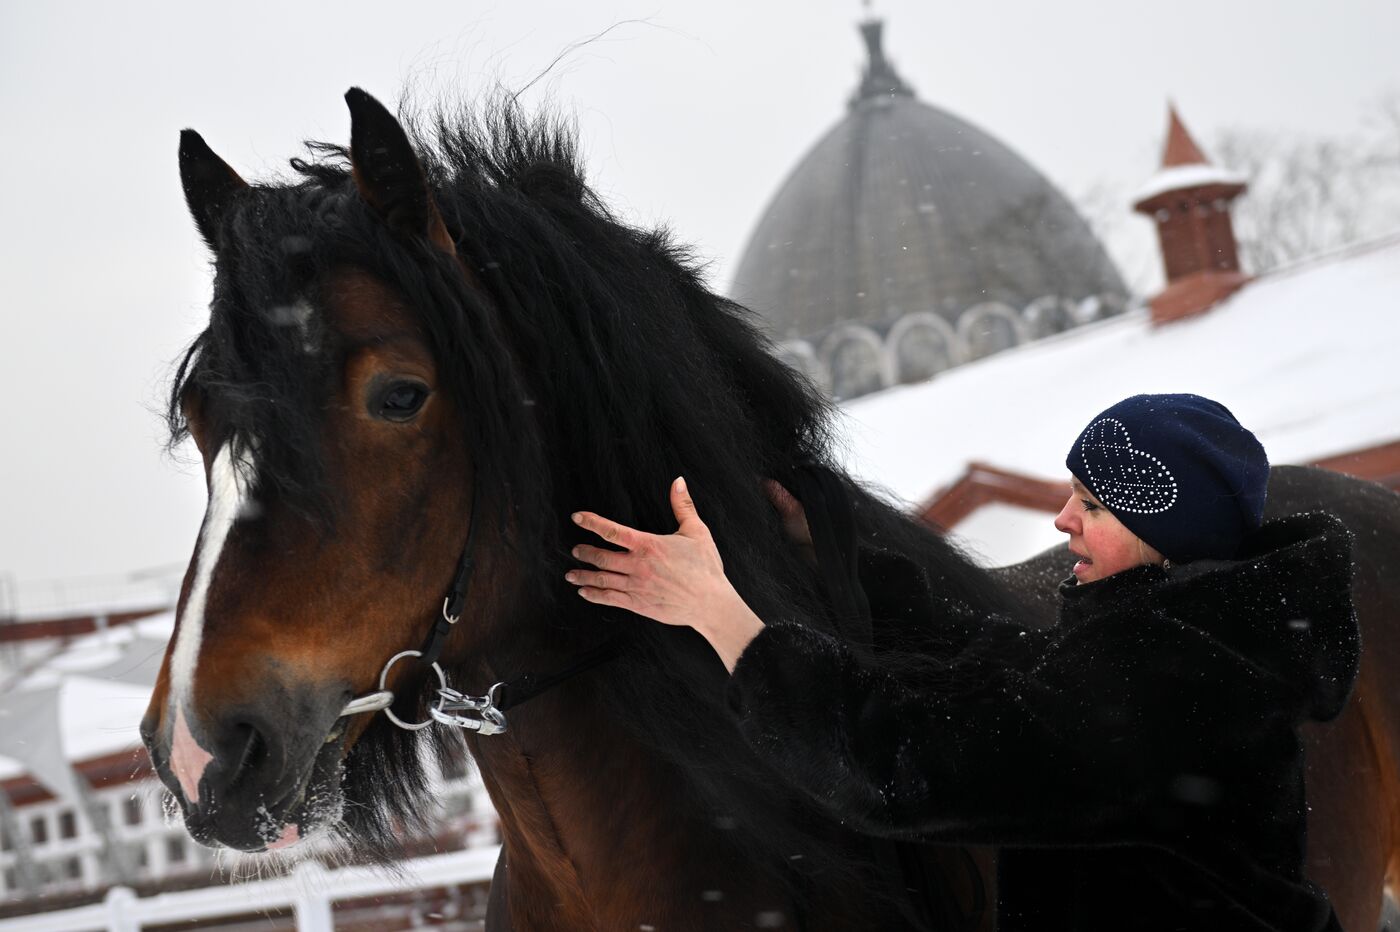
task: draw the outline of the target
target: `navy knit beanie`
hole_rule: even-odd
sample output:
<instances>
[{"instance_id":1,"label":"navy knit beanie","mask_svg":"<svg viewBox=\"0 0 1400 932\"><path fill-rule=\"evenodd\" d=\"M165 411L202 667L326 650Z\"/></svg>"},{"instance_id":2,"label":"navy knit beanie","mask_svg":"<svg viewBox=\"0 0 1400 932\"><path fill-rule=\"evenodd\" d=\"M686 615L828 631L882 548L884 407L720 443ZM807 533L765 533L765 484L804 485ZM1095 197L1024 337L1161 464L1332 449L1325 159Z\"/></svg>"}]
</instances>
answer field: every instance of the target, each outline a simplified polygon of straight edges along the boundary
<instances>
[{"instance_id":1,"label":"navy knit beanie","mask_svg":"<svg viewBox=\"0 0 1400 932\"><path fill-rule=\"evenodd\" d=\"M1232 559L1245 535L1261 525L1269 466L1262 444L1221 404L1191 393L1131 396L1099 414L1080 435L1065 461L1069 469L1120 522L1149 545L1173 561L1184 562L1199 558Z\"/></svg>"}]
</instances>

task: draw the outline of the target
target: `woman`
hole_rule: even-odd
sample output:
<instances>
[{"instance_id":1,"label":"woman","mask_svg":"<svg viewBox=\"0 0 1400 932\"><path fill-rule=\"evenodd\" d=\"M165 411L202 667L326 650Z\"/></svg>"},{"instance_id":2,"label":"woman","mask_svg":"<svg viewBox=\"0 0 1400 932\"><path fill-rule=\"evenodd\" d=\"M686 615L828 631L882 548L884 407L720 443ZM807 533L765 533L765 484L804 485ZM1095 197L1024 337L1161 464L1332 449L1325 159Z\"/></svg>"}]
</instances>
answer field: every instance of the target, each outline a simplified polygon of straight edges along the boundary
<instances>
[{"instance_id":1,"label":"woman","mask_svg":"<svg viewBox=\"0 0 1400 932\"><path fill-rule=\"evenodd\" d=\"M1323 893L1303 877L1305 812L1299 724L1340 714L1357 672L1358 634L1351 606L1350 534L1329 514L1298 515L1261 525L1268 466L1263 449L1222 405L1190 394L1131 397L1103 412L1078 436L1067 458L1074 492L1054 522L1079 560L1062 586L1059 625L1037 631L992 618L930 641L921 664L871 663L835 639L792 620L758 619L727 581L719 554L680 479L670 493L680 529L670 537L645 534L585 512L574 520L621 549L578 546L574 556L594 568L568 573L584 599L700 631L731 672L727 696L740 728L754 748L848 825L883 836L999 846L998 929L1203 929L1319 930L1340 928ZM801 508L780 494L775 497L796 541L805 542Z\"/></svg>"}]
</instances>

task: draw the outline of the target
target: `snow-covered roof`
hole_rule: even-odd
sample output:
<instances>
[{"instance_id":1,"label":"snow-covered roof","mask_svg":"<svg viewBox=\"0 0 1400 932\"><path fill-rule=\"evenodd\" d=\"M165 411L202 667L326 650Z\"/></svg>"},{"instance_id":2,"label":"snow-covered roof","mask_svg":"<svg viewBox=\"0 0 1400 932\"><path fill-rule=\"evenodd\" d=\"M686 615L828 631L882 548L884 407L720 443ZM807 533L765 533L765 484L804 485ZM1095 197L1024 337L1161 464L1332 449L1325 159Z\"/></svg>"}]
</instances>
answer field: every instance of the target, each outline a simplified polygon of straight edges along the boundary
<instances>
[{"instance_id":1,"label":"snow-covered roof","mask_svg":"<svg viewBox=\"0 0 1400 932\"><path fill-rule=\"evenodd\" d=\"M1248 181L1243 175L1206 163L1198 163L1164 167L1147 180L1133 196L1130 203L1137 204L1166 192L1219 184L1229 185L1244 184Z\"/></svg>"},{"instance_id":2,"label":"snow-covered roof","mask_svg":"<svg viewBox=\"0 0 1400 932\"><path fill-rule=\"evenodd\" d=\"M69 761L76 762L126 750L136 751L140 745L138 726L147 705L163 653L174 625L174 612L168 612L78 638L60 652L47 659L0 696L0 706L6 697L27 693L41 693L58 687L59 705L57 719L63 751ZM0 755L0 780L18 776L32 769L14 757Z\"/></svg>"},{"instance_id":3,"label":"snow-covered roof","mask_svg":"<svg viewBox=\"0 0 1400 932\"><path fill-rule=\"evenodd\" d=\"M1154 328L1145 307L947 371L930 381L864 397L844 405L848 467L860 478L883 487L910 504L922 503L961 474L971 460L1042 477L1067 476L1063 459L1077 434L1095 414L1124 397L1138 393L1193 392L1222 402L1261 439L1273 463L1300 463L1400 439L1400 240L1399 236L1325 256L1261 277L1204 315Z\"/></svg>"}]
</instances>

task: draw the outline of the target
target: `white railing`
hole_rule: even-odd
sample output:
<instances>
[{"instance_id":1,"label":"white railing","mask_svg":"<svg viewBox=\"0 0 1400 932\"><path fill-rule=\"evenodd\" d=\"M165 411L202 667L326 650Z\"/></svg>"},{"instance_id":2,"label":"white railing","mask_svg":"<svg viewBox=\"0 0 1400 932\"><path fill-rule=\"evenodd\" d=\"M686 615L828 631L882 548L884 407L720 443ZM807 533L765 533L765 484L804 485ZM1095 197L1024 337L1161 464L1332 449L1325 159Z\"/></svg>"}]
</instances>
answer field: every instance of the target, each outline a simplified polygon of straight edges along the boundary
<instances>
[{"instance_id":1,"label":"white railing","mask_svg":"<svg viewBox=\"0 0 1400 932\"><path fill-rule=\"evenodd\" d=\"M39 620L48 618L108 615L128 610L147 610L173 606L177 599L185 570L184 565L172 565L129 573L43 579L16 580L11 574L0 574L0 619Z\"/></svg>"},{"instance_id":2,"label":"white railing","mask_svg":"<svg viewBox=\"0 0 1400 932\"><path fill-rule=\"evenodd\" d=\"M300 862L289 875L271 879L203 888L139 898L129 887L113 887L102 904L0 920L0 932L88 932L95 929L110 932L139 932L143 924L190 922L243 915L254 912L292 907L299 932L334 932L333 905L337 900L369 897L469 883L490 882L500 846L489 846L414 859L400 865L404 876L394 876L379 868L359 866L330 871L314 861Z\"/></svg>"}]
</instances>

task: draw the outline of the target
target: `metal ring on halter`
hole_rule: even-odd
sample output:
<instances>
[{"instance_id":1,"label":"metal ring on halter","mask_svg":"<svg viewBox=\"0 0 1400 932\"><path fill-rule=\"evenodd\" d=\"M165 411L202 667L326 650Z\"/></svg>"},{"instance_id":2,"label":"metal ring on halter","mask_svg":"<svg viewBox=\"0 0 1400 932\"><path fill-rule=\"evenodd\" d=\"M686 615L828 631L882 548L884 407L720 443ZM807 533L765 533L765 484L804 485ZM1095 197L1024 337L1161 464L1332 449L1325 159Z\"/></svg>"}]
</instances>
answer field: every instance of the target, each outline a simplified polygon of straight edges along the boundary
<instances>
[{"instance_id":1,"label":"metal ring on halter","mask_svg":"<svg viewBox=\"0 0 1400 932\"><path fill-rule=\"evenodd\" d=\"M434 724L435 719L432 717L419 723L406 723L394 713L391 708L386 706L383 710L392 723L406 730L417 731ZM379 680L379 687L381 691L385 690L388 672L397 661L405 657L421 657L423 652L416 650L407 650L399 653L390 658L381 672ZM444 672L435 661L431 666L440 681L440 689L448 689ZM439 702L439 707L443 701L440 697Z\"/></svg>"}]
</instances>

